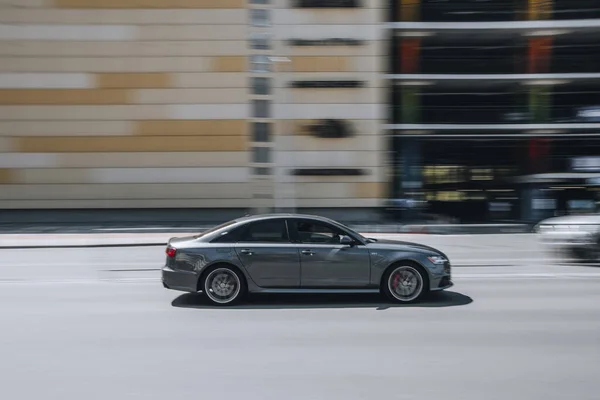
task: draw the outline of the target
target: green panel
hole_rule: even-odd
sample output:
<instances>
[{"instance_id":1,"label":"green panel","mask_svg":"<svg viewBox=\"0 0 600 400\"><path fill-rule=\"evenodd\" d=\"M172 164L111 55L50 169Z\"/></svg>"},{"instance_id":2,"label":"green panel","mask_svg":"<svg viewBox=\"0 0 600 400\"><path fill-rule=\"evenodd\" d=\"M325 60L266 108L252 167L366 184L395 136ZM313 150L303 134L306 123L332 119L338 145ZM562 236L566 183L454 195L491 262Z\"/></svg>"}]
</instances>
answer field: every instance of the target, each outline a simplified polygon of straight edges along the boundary
<instances>
[{"instance_id":1,"label":"green panel","mask_svg":"<svg viewBox=\"0 0 600 400\"><path fill-rule=\"evenodd\" d=\"M550 87L531 87L529 94L529 107L534 123L545 123L550 122L551 114L551 107L552 103L551 98L551 91Z\"/></svg>"},{"instance_id":2,"label":"green panel","mask_svg":"<svg viewBox=\"0 0 600 400\"><path fill-rule=\"evenodd\" d=\"M418 87L402 87L401 92L402 116L401 123L408 124L413 124L420 123L421 119L420 96L419 97L420 92Z\"/></svg>"}]
</instances>

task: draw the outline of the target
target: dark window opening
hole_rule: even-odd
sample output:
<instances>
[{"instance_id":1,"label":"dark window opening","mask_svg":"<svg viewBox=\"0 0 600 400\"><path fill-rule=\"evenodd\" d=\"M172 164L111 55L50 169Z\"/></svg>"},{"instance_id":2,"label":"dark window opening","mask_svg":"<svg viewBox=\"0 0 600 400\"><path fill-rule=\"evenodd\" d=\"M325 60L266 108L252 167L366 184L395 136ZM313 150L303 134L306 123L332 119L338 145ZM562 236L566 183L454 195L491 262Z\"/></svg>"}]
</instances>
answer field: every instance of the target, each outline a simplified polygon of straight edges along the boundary
<instances>
[{"instance_id":1,"label":"dark window opening","mask_svg":"<svg viewBox=\"0 0 600 400\"><path fill-rule=\"evenodd\" d=\"M554 0L551 7L552 9L552 17L557 20L578 19L587 19L600 18L600 3L596 0Z\"/></svg>"},{"instance_id":2,"label":"dark window opening","mask_svg":"<svg viewBox=\"0 0 600 400\"><path fill-rule=\"evenodd\" d=\"M551 66L551 72L558 73L594 73L600 71L600 39L592 37L586 38L581 37L576 42L572 39L557 39L552 47Z\"/></svg>"},{"instance_id":3,"label":"dark window opening","mask_svg":"<svg viewBox=\"0 0 600 400\"><path fill-rule=\"evenodd\" d=\"M268 123L260 122L256 122L252 124L252 137L254 142L269 142L271 135L272 124Z\"/></svg>"},{"instance_id":4,"label":"dark window opening","mask_svg":"<svg viewBox=\"0 0 600 400\"><path fill-rule=\"evenodd\" d=\"M268 221L263 221L252 223L246 228L240 240L242 242L254 242L277 243L285 243L289 242L286 224L284 220L266 220Z\"/></svg>"},{"instance_id":5,"label":"dark window opening","mask_svg":"<svg viewBox=\"0 0 600 400\"><path fill-rule=\"evenodd\" d=\"M518 19L521 13L519 11L522 0L422 0L420 10L420 20L425 21L456 22L467 22L506 21ZM400 15L410 13L410 7L403 6Z\"/></svg>"},{"instance_id":6,"label":"dark window opening","mask_svg":"<svg viewBox=\"0 0 600 400\"><path fill-rule=\"evenodd\" d=\"M466 89L433 89L423 90L410 95L413 99L409 100L412 104L399 102L394 104L392 111L393 123L414 123L413 120L402 120L418 114L418 123L429 124L479 124L502 123L530 123L531 117L528 102L528 93L515 88L509 88L488 89L474 88L470 90ZM402 87L395 86L393 95L396 100L401 97Z\"/></svg>"},{"instance_id":7,"label":"dark window opening","mask_svg":"<svg viewBox=\"0 0 600 400\"><path fill-rule=\"evenodd\" d=\"M526 66L527 42L508 40L470 41L458 40L454 41L424 40L419 62L419 69L421 73L432 74L510 74L525 72Z\"/></svg>"}]
</instances>

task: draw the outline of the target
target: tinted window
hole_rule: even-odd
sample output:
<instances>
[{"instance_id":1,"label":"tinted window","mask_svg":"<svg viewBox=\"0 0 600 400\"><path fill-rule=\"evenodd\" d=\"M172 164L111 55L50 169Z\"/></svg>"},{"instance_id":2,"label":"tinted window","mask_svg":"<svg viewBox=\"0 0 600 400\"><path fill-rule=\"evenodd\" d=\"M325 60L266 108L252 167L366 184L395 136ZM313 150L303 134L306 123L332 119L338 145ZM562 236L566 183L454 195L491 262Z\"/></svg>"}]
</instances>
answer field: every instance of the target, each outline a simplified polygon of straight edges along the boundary
<instances>
[{"instance_id":1,"label":"tinted window","mask_svg":"<svg viewBox=\"0 0 600 400\"><path fill-rule=\"evenodd\" d=\"M300 241L303 243L324 244L339 244L341 235L344 235L344 232L332 226L316 222L308 221L298 221L296 225Z\"/></svg>"},{"instance_id":2,"label":"tinted window","mask_svg":"<svg viewBox=\"0 0 600 400\"><path fill-rule=\"evenodd\" d=\"M258 163L269 163L270 161L270 148L268 147L254 147L253 150L253 162Z\"/></svg>"},{"instance_id":3,"label":"tinted window","mask_svg":"<svg viewBox=\"0 0 600 400\"><path fill-rule=\"evenodd\" d=\"M258 122L253 124L252 130L253 134L253 142L266 142L270 141L271 124L267 123Z\"/></svg>"},{"instance_id":4,"label":"tinted window","mask_svg":"<svg viewBox=\"0 0 600 400\"><path fill-rule=\"evenodd\" d=\"M236 243L239 239L243 231L243 227L239 228L237 228L230 230L226 230L223 232L218 236L211 241L213 243Z\"/></svg>"},{"instance_id":5,"label":"tinted window","mask_svg":"<svg viewBox=\"0 0 600 400\"><path fill-rule=\"evenodd\" d=\"M256 222L247 227L240 241L245 242L285 243L289 242L285 222L284 220L269 220L267 221Z\"/></svg>"},{"instance_id":6,"label":"tinted window","mask_svg":"<svg viewBox=\"0 0 600 400\"><path fill-rule=\"evenodd\" d=\"M234 224L238 221L236 220L232 220L216 226L205 231L197 235L196 234L196 238L202 237L203 236L208 235L218 230Z\"/></svg>"},{"instance_id":7,"label":"tinted window","mask_svg":"<svg viewBox=\"0 0 600 400\"><path fill-rule=\"evenodd\" d=\"M263 50L270 49L271 45L270 40L270 33L256 32L250 35L250 47L253 49L259 49Z\"/></svg>"},{"instance_id":8,"label":"tinted window","mask_svg":"<svg viewBox=\"0 0 600 400\"><path fill-rule=\"evenodd\" d=\"M254 175L262 176L263 175L270 175L271 173L270 168L264 167L256 167L258 168L254 168Z\"/></svg>"},{"instance_id":9,"label":"tinted window","mask_svg":"<svg viewBox=\"0 0 600 400\"><path fill-rule=\"evenodd\" d=\"M254 77L251 81L251 85L253 92L253 94L262 95L266 95L270 94L271 89L270 84L270 80L269 78L261 77Z\"/></svg>"},{"instance_id":10,"label":"tinted window","mask_svg":"<svg viewBox=\"0 0 600 400\"><path fill-rule=\"evenodd\" d=\"M251 55L250 60L250 72L270 72L271 69L269 56L265 55Z\"/></svg>"},{"instance_id":11,"label":"tinted window","mask_svg":"<svg viewBox=\"0 0 600 400\"><path fill-rule=\"evenodd\" d=\"M257 26L264 27L270 25L270 10L266 9L250 9L251 26Z\"/></svg>"},{"instance_id":12,"label":"tinted window","mask_svg":"<svg viewBox=\"0 0 600 400\"><path fill-rule=\"evenodd\" d=\"M270 101L266 100L253 100L253 110L252 116L255 118L269 118L270 114Z\"/></svg>"}]
</instances>

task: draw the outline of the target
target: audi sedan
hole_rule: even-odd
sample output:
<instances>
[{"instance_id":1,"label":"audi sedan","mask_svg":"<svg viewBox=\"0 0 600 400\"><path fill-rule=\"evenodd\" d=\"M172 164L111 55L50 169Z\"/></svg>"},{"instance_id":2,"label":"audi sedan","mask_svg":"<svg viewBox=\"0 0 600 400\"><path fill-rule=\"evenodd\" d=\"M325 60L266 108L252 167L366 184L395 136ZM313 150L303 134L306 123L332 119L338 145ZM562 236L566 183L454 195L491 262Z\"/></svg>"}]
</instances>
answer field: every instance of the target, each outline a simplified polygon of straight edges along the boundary
<instances>
[{"instance_id":1,"label":"audi sedan","mask_svg":"<svg viewBox=\"0 0 600 400\"><path fill-rule=\"evenodd\" d=\"M427 246L406 242L368 238L335 221L317 216L290 214L269 214L245 217L227 222L195 236L170 239L166 249L166 263L162 271L163 286L168 289L205 294L208 300L215 305L230 305L242 300L247 293L381 293L394 302L405 303L417 301L430 292L452 287L450 262L442 252Z\"/></svg>"}]
</instances>

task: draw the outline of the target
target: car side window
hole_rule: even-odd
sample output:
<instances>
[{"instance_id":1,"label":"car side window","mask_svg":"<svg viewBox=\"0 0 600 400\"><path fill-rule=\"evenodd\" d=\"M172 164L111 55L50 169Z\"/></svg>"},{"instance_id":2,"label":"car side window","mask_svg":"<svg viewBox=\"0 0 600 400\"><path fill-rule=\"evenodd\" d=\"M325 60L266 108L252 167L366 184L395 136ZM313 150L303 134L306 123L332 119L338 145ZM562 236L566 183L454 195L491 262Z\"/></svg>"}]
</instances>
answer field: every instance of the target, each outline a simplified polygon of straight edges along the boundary
<instances>
[{"instance_id":1,"label":"car side window","mask_svg":"<svg viewBox=\"0 0 600 400\"><path fill-rule=\"evenodd\" d=\"M237 228L230 231L227 231L222 233L217 237L210 242L212 243L236 243L239 239L241 235L243 232L243 227L241 228Z\"/></svg>"},{"instance_id":2,"label":"car side window","mask_svg":"<svg viewBox=\"0 0 600 400\"><path fill-rule=\"evenodd\" d=\"M296 226L300 241L303 243L320 244L340 244L340 237L345 234L340 230L329 225L317 222L307 221L298 221Z\"/></svg>"},{"instance_id":3,"label":"car side window","mask_svg":"<svg viewBox=\"0 0 600 400\"><path fill-rule=\"evenodd\" d=\"M239 241L241 242L270 243L288 243L289 239L285 220L271 220L255 222L250 224L243 233Z\"/></svg>"}]
</instances>

